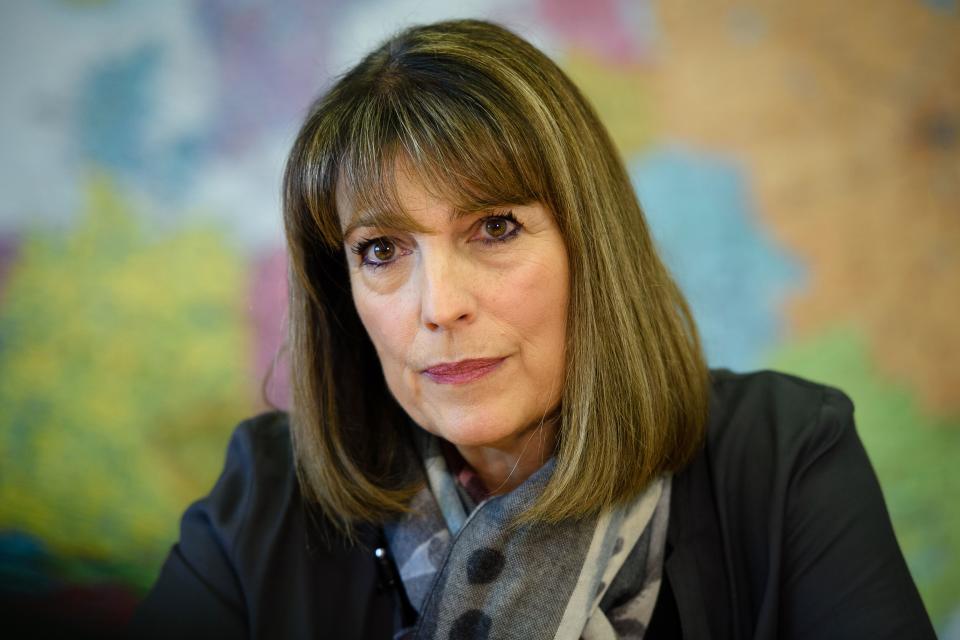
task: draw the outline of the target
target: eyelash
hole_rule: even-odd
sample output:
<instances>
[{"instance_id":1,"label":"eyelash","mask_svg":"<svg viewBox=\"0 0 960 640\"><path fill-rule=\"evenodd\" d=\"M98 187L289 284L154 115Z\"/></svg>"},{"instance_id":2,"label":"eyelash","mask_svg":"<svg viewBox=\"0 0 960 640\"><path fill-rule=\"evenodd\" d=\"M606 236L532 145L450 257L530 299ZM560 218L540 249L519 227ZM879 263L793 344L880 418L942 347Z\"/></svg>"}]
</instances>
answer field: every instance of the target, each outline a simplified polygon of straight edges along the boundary
<instances>
[{"instance_id":1,"label":"eyelash","mask_svg":"<svg viewBox=\"0 0 960 640\"><path fill-rule=\"evenodd\" d=\"M479 221L480 226L492 219L501 219L513 223L514 228L503 236L496 238L483 238L479 241L486 245L505 243L515 238L524 226L517 220L511 210L501 214L486 216ZM362 238L352 245L350 249L353 253L361 257L361 265L377 269L391 266L396 260L391 260L387 262L376 262L368 261L365 256L368 249L377 242L386 240L394 242L385 236L380 236L372 238Z\"/></svg>"}]
</instances>

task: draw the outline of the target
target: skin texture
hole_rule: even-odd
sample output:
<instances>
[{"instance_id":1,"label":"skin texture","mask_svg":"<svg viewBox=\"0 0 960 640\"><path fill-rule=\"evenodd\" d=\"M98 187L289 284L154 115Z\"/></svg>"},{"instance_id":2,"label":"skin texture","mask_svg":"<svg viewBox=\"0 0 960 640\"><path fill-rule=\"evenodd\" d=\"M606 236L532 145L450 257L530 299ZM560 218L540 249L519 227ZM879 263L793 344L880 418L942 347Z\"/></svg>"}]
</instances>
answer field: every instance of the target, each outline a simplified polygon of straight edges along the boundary
<instances>
[{"instance_id":1,"label":"skin texture","mask_svg":"<svg viewBox=\"0 0 960 640\"><path fill-rule=\"evenodd\" d=\"M401 406L420 427L454 444L494 495L512 490L543 464L553 450L556 433L554 415L559 406L563 384L567 309L569 301L569 266L564 240L550 210L537 202L459 216L451 205L437 199L404 172L399 172L397 188L404 208L424 232L363 226L351 229L344 239L354 304L378 355L388 387ZM462 384L440 384L422 371L430 366L479 358L505 358L492 372ZM348 229L359 217L346 194L339 194L341 228ZM510 212L518 225L503 216Z\"/></svg>"}]
</instances>

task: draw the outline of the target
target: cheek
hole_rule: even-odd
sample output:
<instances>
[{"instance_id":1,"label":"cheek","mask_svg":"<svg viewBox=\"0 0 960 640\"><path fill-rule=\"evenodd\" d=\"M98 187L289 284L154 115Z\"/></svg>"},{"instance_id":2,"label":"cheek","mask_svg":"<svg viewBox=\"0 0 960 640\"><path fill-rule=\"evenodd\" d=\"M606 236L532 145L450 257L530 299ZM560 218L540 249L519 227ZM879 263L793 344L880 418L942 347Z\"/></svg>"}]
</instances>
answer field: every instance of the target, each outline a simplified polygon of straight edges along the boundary
<instances>
[{"instance_id":1,"label":"cheek","mask_svg":"<svg viewBox=\"0 0 960 640\"><path fill-rule=\"evenodd\" d=\"M569 293L569 281L565 257L561 254L550 259L531 262L515 272L512 278L507 281L497 304L502 312L501 316L521 332L525 340L538 343L548 342L553 343L564 337Z\"/></svg>"},{"instance_id":2,"label":"cheek","mask_svg":"<svg viewBox=\"0 0 960 640\"><path fill-rule=\"evenodd\" d=\"M385 371L403 362L403 357L415 331L415 324L408 321L410 315L407 311L407 305L402 296L378 294L365 289L363 284L353 284L353 300L360 319L377 352Z\"/></svg>"},{"instance_id":3,"label":"cheek","mask_svg":"<svg viewBox=\"0 0 960 640\"><path fill-rule=\"evenodd\" d=\"M566 365L567 313L569 301L569 276L564 254L561 259L545 262L530 270L515 282L513 301L503 309L511 315L507 321L516 329L523 343L521 365L525 374L522 378L528 397L537 415L551 410L561 401Z\"/></svg>"}]
</instances>

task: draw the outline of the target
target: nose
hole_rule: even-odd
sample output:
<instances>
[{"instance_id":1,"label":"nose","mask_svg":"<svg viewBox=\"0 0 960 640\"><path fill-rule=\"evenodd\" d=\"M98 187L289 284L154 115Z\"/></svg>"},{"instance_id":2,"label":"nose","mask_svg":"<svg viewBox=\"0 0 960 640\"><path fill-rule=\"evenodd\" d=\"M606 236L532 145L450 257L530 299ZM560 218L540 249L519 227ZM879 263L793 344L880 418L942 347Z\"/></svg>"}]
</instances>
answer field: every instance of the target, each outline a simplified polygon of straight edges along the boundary
<instances>
[{"instance_id":1,"label":"nose","mask_svg":"<svg viewBox=\"0 0 960 640\"><path fill-rule=\"evenodd\" d=\"M476 299L473 291L474 281L467 264L450 253L442 251L424 256L421 261L420 296L422 325L432 332L448 330L471 323L476 315Z\"/></svg>"}]
</instances>

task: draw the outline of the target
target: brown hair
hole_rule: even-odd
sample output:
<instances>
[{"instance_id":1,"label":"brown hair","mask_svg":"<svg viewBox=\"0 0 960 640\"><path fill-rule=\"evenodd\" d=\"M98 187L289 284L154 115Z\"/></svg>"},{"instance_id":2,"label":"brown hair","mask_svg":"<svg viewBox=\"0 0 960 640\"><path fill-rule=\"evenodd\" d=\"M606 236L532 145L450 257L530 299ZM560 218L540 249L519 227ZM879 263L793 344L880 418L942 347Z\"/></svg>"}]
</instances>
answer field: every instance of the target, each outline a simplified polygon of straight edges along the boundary
<instances>
[{"instance_id":1,"label":"brown hair","mask_svg":"<svg viewBox=\"0 0 960 640\"><path fill-rule=\"evenodd\" d=\"M551 522L585 515L635 498L656 475L684 468L701 445L707 410L708 374L689 307L658 256L625 169L596 113L567 76L544 54L508 30L488 22L464 20L413 27L388 40L344 75L313 105L290 153L284 179L284 216L291 263L289 329L293 392L291 427L298 473L303 491L348 535L357 521L376 522L403 510L418 487L410 472L409 420L387 390L376 354L352 303L336 198L338 188L347 192L356 207L374 211L385 225L402 224L404 215L396 197L394 173L399 162L461 210L479 210L505 204L544 203L554 214L567 244L571 277L565 381L560 410L555 472L540 499L520 520Z\"/></svg>"}]
</instances>

